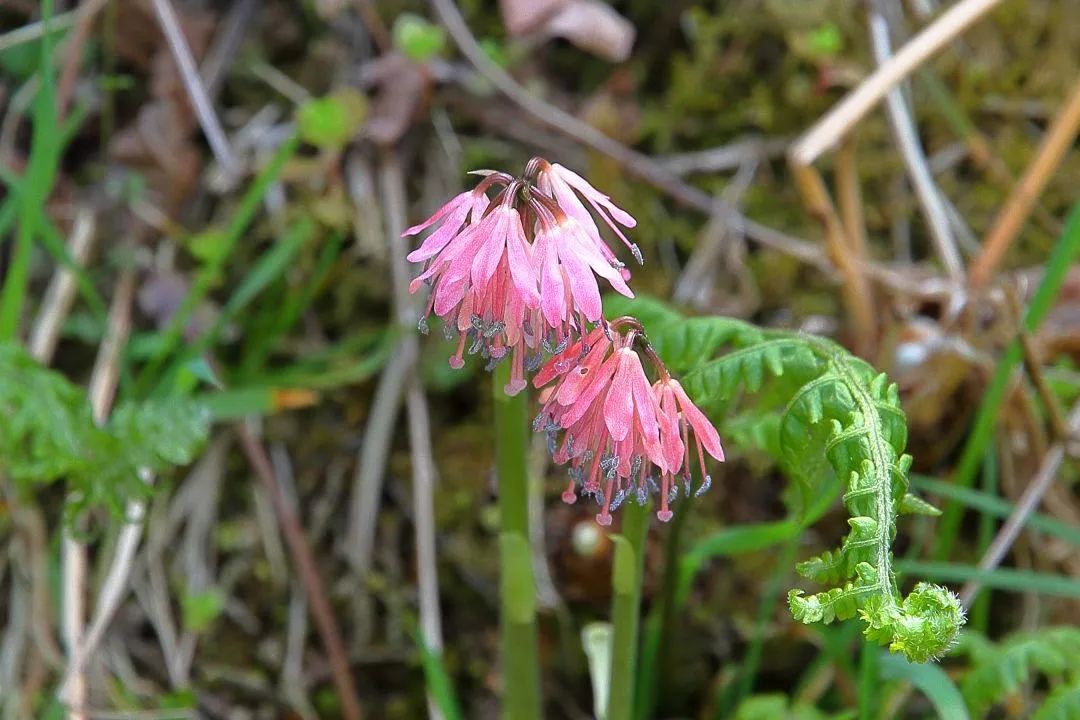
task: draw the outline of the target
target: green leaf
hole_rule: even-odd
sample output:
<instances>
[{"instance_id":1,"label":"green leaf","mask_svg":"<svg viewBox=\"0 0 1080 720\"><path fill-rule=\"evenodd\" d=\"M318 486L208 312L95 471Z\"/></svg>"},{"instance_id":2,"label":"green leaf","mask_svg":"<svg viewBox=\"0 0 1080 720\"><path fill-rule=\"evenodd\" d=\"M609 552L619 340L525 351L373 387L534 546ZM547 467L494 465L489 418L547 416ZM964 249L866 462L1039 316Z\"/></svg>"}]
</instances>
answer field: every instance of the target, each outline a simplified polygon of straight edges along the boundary
<instances>
[{"instance_id":1,"label":"green leaf","mask_svg":"<svg viewBox=\"0 0 1080 720\"><path fill-rule=\"evenodd\" d=\"M429 22L424 18L411 13L402 13L396 18L392 30L394 46L409 58L420 63L426 62L441 52L446 45L446 32L440 25L435 25Z\"/></svg>"},{"instance_id":2,"label":"green leaf","mask_svg":"<svg viewBox=\"0 0 1080 720\"><path fill-rule=\"evenodd\" d=\"M892 654L883 654L879 661L882 677L887 680L900 680L909 682L921 691L932 703L940 720L969 720L969 715L961 692L946 673L938 665L926 663L911 663Z\"/></svg>"},{"instance_id":3,"label":"green leaf","mask_svg":"<svg viewBox=\"0 0 1080 720\"><path fill-rule=\"evenodd\" d=\"M648 339L669 367L686 373L681 381L690 397L704 409L722 408L725 415L740 412L744 400L760 418L778 413L778 440L769 427L760 448L780 453L777 461L800 490L800 502L792 503L800 527L833 499L837 479L847 486L842 498L849 515L850 531L839 548L798 564L799 573L832 588L806 597L802 590L792 590L787 599L794 618L806 623L861 618L865 624L864 635L917 663L947 653L966 618L957 598L946 589L920 582L908 597L901 597L896 584L891 547L900 510L931 512L928 505L908 495L911 457L905 454L907 427L897 388L888 378L832 341L806 334L764 330L734 319L715 317L683 318L677 311L654 299L640 296L633 299L611 296L605 299L605 316L633 315L641 321ZM695 571L696 558L684 565L682 581Z\"/></svg>"},{"instance_id":4,"label":"green leaf","mask_svg":"<svg viewBox=\"0 0 1080 720\"><path fill-rule=\"evenodd\" d=\"M188 464L204 444L209 430L209 413L201 404L188 402L121 404L104 428L94 421L85 392L58 373L41 366L18 343L0 343L0 407L6 419L0 426L0 469L23 490L62 479L67 482L70 514L76 514L85 508L103 506L120 516L128 499L146 497L150 489L140 476L141 469L162 473L170 466Z\"/></svg>"},{"instance_id":5,"label":"green leaf","mask_svg":"<svg viewBox=\"0 0 1080 720\"><path fill-rule=\"evenodd\" d=\"M336 150L343 147L354 138L357 132L366 120L369 113L369 104L366 96L354 89L346 88L325 97L312 99L303 104L297 111L296 117L300 139L323 150Z\"/></svg>"},{"instance_id":6,"label":"green leaf","mask_svg":"<svg viewBox=\"0 0 1080 720\"><path fill-rule=\"evenodd\" d=\"M185 594L181 599L181 606L184 628L194 633L200 634L208 630L224 609L226 598L223 592L217 588L211 588L202 592Z\"/></svg>"},{"instance_id":7,"label":"green leaf","mask_svg":"<svg viewBox=\"0 0 1080 720\"><path fill-rule=\"evenodd\" d=\"M1068 626L1042 628L1010 635L995 646L976 633L964 633L958 648L958 654L968 654L971 659L971 669L961 679L961 691L972 714L978 717L986 717L987 710L1017 693L1039 673L1055 678L1067 676L1073 684L1080 680L1080 629ZM1068 705L1069 699L1063 695L1054 700L1054 704Z\"/></svg>"}]
</instances>

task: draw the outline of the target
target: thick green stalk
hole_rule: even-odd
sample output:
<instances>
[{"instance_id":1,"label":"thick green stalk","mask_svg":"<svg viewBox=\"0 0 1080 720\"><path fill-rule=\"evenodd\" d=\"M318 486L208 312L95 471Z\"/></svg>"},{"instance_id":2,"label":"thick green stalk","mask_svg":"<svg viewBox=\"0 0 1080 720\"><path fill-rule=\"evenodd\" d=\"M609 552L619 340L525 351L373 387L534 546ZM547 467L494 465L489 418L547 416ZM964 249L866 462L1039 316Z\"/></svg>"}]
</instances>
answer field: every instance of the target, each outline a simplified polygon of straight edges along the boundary
<instances>
[{"instance_id":1,"label":"thick green stalk","mask_svg":"<svg viewBox=\"0 0 1080 720\"><path fill-rule=\"evenodd\" d=\"M610 702L605 720L632 720L633 706L642 584L644 564L644 549L650 516L649 505L640 506L632 499L624 504L622 512L622 534L612 537L615 545L613 580L612 622L613 626L612 655L612 668L610 688Z\"/></svg>"},{"instance_id":2,"label":"thick green stalk","mask_svg":"<svg viewBox=\"0 0 1080 720\"><path fill-rule=\"evenodd\" d=\"M1018 339L1011 343L998 363L984 395L972 430L965 445L952 482L955 487L970 488L985 456L985 452L997 423L998 411L1005 400L1011 375L1022 359L1022 348ZM1024 329L1030 333L1036 332L1054 304L1070 268L1080 254L1080 201L1073 206L1062 234L1045 266L1044 274L1033 296L1024 318ZM961 506L950 504L945 509L938 523L934 559L939 562L949 558L958 536L963 510Z\"/></svg>"},{"instance_id":3,"label":"thick green stalk","mask_svg":"<svg viewBox=\"0 0 1080 720\"><path fill-rule=\"evenodd\" d=\"M527 440L528 424L526 392L508 398L503 389L509 379L510 363L506 361L497 366L493 375L494 416L501 529L499 541L500 559L501 643L503 686L503 717L509 720L538 720L541 716L540 678L536 616L536 591L529 545L528 510Z\"/></svg>"}]
</instances>

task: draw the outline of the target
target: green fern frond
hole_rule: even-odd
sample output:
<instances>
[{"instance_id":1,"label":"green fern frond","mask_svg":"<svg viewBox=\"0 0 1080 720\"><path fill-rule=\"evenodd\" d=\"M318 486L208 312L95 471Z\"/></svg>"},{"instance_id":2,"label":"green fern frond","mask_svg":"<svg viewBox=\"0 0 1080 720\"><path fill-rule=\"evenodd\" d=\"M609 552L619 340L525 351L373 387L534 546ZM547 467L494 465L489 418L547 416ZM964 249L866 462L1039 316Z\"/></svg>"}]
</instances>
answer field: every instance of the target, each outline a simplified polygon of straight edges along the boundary
<instances>
[{"instance_id":1,"label":"green fern frond","mask_svg":"<svg viewBox=\"0 0 1080 720\"><path fill-rule=\"evenodd\" d=\"M63 479L67 482L70 512L76 514L89 507L105 507L121 515L128 498L145 497L149 490L138 474L141 467L159 473L174 465L188 464L205 441L209 431L209 414L203 406L184 400L120 405L106 427L95 423L85 392L61 375L43 367L17 343L0 343L0 409L7 421L0 425L0 470L22 490Z\"/></svg>"},{"instance_id":2,"label":"green fern frond","mask_svg":"<svg viewBox=\"0 0 1080 720\"><path fill-rule=\"evenodd\" d=\"M1014 634L998 644L990 644L977 635L965 634L958 650L971 656L972 668L961 681L961 691L973 715L980 716L988 709L1020 691L1021 687L1030 681L1036 672L1054 679L1066 679L1074 685L1080 680L1080 627L1059 626ZM1080 688L1072 687L1073 696L1070 700L1064 690L1053 693L1047 701L1065 708L1069 702L1080 702Z\"/></svg>"},{"instance_id":3,"label":"green fern frond","mask_svg":"<svg viewBox=\"0 0 1080 720\"><path fill-rule=\"evenodd\" d=\"M683 318L675 311L652 299L640 299L620 302L620 310L641 318L648 336L667 363L690 370L681 381L692 398L705 407L716 407L716 398L729 399L741 390L756 394L769 384L780 383L787 400L779 419L778 462L787 474L796 480L803 495L803 506L824 487L827 476L847 479L843 502L850 515L850 531L839 547L797 565L799 573L831 588L809 596L797 589L789 592L789 605L795 618L804 623L829 622L859 617L866 625L865 636L918 663L937 658L951 649L966 618L957 597L942 587L920 582L907 598L900 595L893 569L892 544L899 512L936 513L933 507L910 494L908 476L912 460L904 451L907 441L906 417L900 405L898 388L886 376L830 340L808 335L764 330L727 318Z\"/></svg>"},{"instance_id":4,"label":"green fern frond","mask_svg":"<svg viewBox=\"0 0 1080 720\"><path fill-rule=\"evenodd\" d=\"M1064 685L1057 688L1049 695L1032 717L1032 720L1073 720L1080 717L1080 680L1068 685Z\"/></svg>"}]
</instances>

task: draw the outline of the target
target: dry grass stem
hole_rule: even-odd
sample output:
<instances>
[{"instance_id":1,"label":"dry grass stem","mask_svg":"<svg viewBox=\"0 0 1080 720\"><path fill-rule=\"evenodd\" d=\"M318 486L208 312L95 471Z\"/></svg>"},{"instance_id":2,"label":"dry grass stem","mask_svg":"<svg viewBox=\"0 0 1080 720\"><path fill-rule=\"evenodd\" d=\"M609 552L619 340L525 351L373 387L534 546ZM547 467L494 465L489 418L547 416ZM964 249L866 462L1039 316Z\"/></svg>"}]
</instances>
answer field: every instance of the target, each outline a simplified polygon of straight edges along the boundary
<instances>
[{"instance_id":1,"label":"dry grass stem","mask_svg":"<svg viewBox=\"0 0 1080 720\"><path fill-rule=\"evenodd\" d=\"M908 42L894 55L841 100L836 106L795 142L788 154L799 164L808 165L834 146L893 88L917 68L984 15L1000 4L1003 0L961 0Z\"/></svg>"},{"instance_id":2,"label":"dry grass stem","mask_svg":"<svg viewBox=\"0 0 1080 720\"><path fill-rule=\"evenodd\" d=\"M877 330L874 317L873 300L863 263L854 257L841 222L820 174L811 166L798 166L792 158L792 169L796 183L810 214L822 224L826 237L826 244L830 259L844 280L841 289L846 309L851 317L855 352L865 357L874 346Z\"/></svg>"},{"instance_id":3,"label":"dry grass stem","mask_svg":"<svg viewBox=\"0 0 1080 720\"><path fill-rule=\"evenodd\" d=\"M73 665L83 654L83 634L86 611L85 602L87 575L87 547L65 530L63 534L62 561L64 596L62 627L71 670L65 701L70 707L72 720L85 720L87 685L84 673ZM121 354L130 332L132 305L135 287L135 275L133 269L126 269L118 281L109 313L105 336L98 351L88 390L89 400L95 421L102 424L107 417L114 398L119 376Z\"/></svg>"},{"instance_id":4,"label":"dry grass stem","mask_svg":"<svg viewBox=\"0 0 1080 720\"><path fill-rule=\"evenodd\" d=\"M338 693L342 716L346 720L360 720L363 716L342 638L317 569L312 551L305 537L303 529L285 494L265 449L242 422L237 428L241 444L260 482L270 498L276 512L291 553L301 583L305 588L312 615L328 656L333 681Z\"/></svg>"},{"instance_id":5,"label":"dry grass stem","mask_svg":"<svg viewBox=\"0 0 1080 720\"><path fill-rule=\"evenodd\" d=\"M203 83L190 48L180 26L178 17L169 0L152 0L153 6L190 98L203 131L219 165L227 175L233 175L238 166L222 126L215 112L209 95Z\"/></svg>"},{"instance_id":6,"label":"dry grass stem","mask_svg":"<svg viewBox=\"0 0 1080 720\"><path fill-rule=\"evenodd\" d=\"M997 216L982 244L982 251L970 268L968 278L971 285L977 286L986 284L992 278L1005 255L1017 237L1044 188L1072 145L1080 128L1080 80L1078 80L1060 111L1047 131L1035 157L1006 203Z\"/></svg>"},{"instance_id":7,"label":"dry grass stem","mask_svg":"<svg viewBox=\"0 0 1080 720\"><path fill-rule=\"evenodd\" d=\"M991 543L978 565L980 570L988 571L997 567L1012 547L1027 521L1041 502L1054 481L1066 455L1066 443L1059 441L1051 445L1044 457L1037 473L1032 479L1015 505L1012 512ZM966 584L960 592L960 599L965 607L970 607L982 587L979 582L973 581ZM1070 436L1080 432L1080 402L1070 412L1068 419L1068 429Z\"/></svg>"},{"instance_id":8,"label":"dry grass stem","mask_svg":"<svg viewBox=\"0 0 1080 720\"><path fill-rule=\"evenodd\" d=\"M896 143L909 175L915 194L927 223L937 254L950 278L959 283L964 275L962 259L951 231L947 208L942 200L940 191L934 181L918 136L914 120L900 87L894 87L888 91L886 98L887 115ZM888 23L880 13L871 12L869 20L871 38L875 57L880 68L886 66L891 56L891 46Z\"/></svg>"},{"instance_id":9,"label":"dry grass stem","mask_svg":"<svg viewBox=\"0 0 1080 720\"><path fill-rule=\"evenodd\" d=\"M857 138L853 132L841 146L837 154L835 172L839 210L846 237L852 252L860 259L864 261L869 258L869 243L866 230L861 184L858 173L857 152Z\"/></svg>"},{"instance_id":10,"label":"dry grass stem","mask_svg":"<svg viewBox=\"0 0 1080 720\"><path fill-rule=\"evenodd\" d=\"M71 309L77 289L76 275L73 269L58 266L47 288L29 337L28 348L30 354L43 364L47 365L53 357L62 327ZM77 211L68 247L72 262L79 268L85 266L97 238L95 214L87 207L80 207Z\"/></svg>"},{"instance_id":11,"label":"dry grass stem","mask_svg":"<svg viewBox=\"0 0 1080 720\"><path fill-rule=\"evenodd\" d=\"M425 394L418 375L414 371L406 384L406 405L412 465L414 526L416 547L421 630L424 644L431 653L441 654L443 648L435 541L434 490L436 471L433 457L429 411ZM385 210L387 236L389 245L394 304L398 322L410 329L415 326L416 317L408 291L409 279L406 240L402 235L407 226L405 178L395 149L383 149L379 159L379 190ZM428 701L429 718L441 718L441 714L429 692ZM414 343L419 343L414 334L409 336Z\"/></svg>"},{"instance_id":12,"label":"dry grass stem","mask_svg":"<svg viewBox=\"0 0 1080 720\"><path fill-rule=\"evenodd\" d=\"M94 20L99 12L105 7L110 0L82 0L79 9L68 14L77 16L76 28L66 43L64 63L57 87L57 97L58 119L62 120L66 114L66 110L73 94L77 80L80 60Z\"/></svg>"}]
</instances>

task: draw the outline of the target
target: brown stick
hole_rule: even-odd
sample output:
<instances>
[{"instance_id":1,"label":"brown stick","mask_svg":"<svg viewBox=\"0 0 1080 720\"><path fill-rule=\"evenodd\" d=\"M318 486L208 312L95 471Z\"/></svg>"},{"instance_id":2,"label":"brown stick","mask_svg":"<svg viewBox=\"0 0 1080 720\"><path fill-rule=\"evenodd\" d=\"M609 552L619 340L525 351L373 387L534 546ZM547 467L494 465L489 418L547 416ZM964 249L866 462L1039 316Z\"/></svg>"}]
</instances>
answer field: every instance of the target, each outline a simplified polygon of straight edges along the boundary
<instances>
[{"instance_id":1,"label":"brown stick","mask_svg":"<svg viewBox=\"0 0 1080 720\"><path fill-rule=\"evenodd\" d=\"M857 162L857 136L853 132L842 144L837 154L835 170L838 202L846 236L852 250L864 263L869 257L869 246L866 230L862 195Z\"/></svg>"},{"instance_id":2,"label":"brown stick","mask_svg":"<svg viewBox=\"0 0 1080 720\"><path fill-rule=\"evenodd\" d=\"M876 333L872 296L869 283L860 263L855 258L839 217L820 175L812 166L798 164L794 157L789 156L796 184L810 214L822 223L826 236L826 243L830 258L845 280L841 287L842 296L854 326L854 349L857 354L867 357L874 344Z\"/></svg>"},{"instance_id":3,"label":"brown stick","mask_svg":"<svg viewBox=\"0 0 1080 720\"><path fill-rule=\"evenodd\" d=\"M298 573L306 591L312 615L326 650L331 669L332 679L337 689L342 707L342 716L347 720L360 720L363 716L350 669L346 651L323 585L316 568L314 558L298 519L287 501L265 449L250 433L244 425L240 423L238 430L242 446L260 481L271 500L279 519Z\"/></svg>"},{"instance_id":4,"label":"brown stick","mask_svg":"<svg viewBox=\"0 0 1080 720\"><path fill-rule=\"evenodd\" d=\"M1038 197L1065 156L1080 129L1080 81L1077 81L1064 105L1047 132L1034 159L995 220L982 245L982 250L969 269L968 279L972 286L984 285L993 276L1005 254L1012 245L1030 213Z\"/></svg>"},{"instance_id":5,"label":"brown stick","mask_svg":"<svg viewBox=\"0 0 1080 720\"><path fill-rule=\"evenodd\" d=\"M96 15L110 0L83 0L80 7L81 13L74 31L71 35L65 48L64 64L57 88L57 105L58 121L62 121L65 117L68 105L74 92L81 55Z\"/></svg>"}]
</instances>

